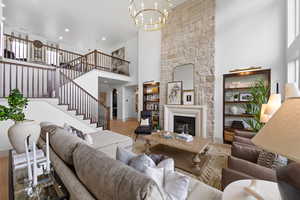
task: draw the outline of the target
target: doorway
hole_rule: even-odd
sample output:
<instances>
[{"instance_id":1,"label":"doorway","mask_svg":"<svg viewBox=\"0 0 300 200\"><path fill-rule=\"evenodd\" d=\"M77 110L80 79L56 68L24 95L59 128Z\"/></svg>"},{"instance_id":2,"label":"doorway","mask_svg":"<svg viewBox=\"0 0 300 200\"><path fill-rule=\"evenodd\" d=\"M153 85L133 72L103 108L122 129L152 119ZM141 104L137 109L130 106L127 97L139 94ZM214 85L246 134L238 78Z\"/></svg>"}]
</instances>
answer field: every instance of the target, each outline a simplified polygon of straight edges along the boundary
<instances>
[{"instance_id":1,"label":"doorway","mask_svg":"<svg viewBox=\"0 0 300 200\"><path fill-rule=\"evenodd\" d=\"M112 109L113 119L117 119L118 108L117 104L118 100L117 98L118 94L117 89L113 89L112 94L112 107L113 107Z\"/></svg>"}]
</instances>

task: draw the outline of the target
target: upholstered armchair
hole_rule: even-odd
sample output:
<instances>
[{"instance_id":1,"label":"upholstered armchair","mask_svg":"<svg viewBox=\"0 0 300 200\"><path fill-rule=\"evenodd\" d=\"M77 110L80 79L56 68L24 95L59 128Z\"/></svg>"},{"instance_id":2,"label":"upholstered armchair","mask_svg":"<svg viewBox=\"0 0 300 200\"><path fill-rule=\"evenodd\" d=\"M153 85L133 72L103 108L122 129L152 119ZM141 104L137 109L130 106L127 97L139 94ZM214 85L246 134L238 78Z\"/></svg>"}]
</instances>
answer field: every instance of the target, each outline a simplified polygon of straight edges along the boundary
<instances>
[{"instance_id":1,"label":"upholstered armchair","mask_svg":"<svg viewBox=\"0 0 300 200\"><path fill-rule=\"evenodd\" d=\"M138 126L135 131L136 137L137 140L138 135L150 135L152 132L152 112L150 111L141 111L141 120L139 126ZM149 120L149 124L147 125L141 125L141 121L147 119Z\"/></svg>"},{"instance_id":2,"label":"upholstered armchair","mask_svg":"<svg viewBox=\"0 0 300 200\"><path fill-rule=\"evenodd\" d=\"M258 179L272 181L276 182L276 175L275 170L262 166L257 164L258 159L261 149L257 148L251 141L251 139L256 133L236 131L234 138L231 151L232 149L231 155L228 159L228 164L227 168L222 168L222 189L224 190L227 185L235 181L245 179Z\"/></svg>"}]
</instances>

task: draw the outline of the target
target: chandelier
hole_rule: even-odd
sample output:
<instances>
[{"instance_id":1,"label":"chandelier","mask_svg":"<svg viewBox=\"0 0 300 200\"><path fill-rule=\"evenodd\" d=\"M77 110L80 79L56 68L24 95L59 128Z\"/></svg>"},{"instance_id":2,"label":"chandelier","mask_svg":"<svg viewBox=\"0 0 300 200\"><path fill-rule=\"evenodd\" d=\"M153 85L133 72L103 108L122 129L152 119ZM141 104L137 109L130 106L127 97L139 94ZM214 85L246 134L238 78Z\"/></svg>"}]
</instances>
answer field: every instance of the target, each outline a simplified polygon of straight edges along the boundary
<instances>
[{"instance_id":1,"label":"chandelier","mask_svg":"<svg viewBox=\"0 0 300 200\"><path fill-rule=\"evenodd\" d=\"M172 6L171 0L129 0L129 11L130 15L133 19L136 26L143 29L147 31L153 31L161 29L166 23L166 22L168 18L169 10Z\"/></svg>"}]
</instances>

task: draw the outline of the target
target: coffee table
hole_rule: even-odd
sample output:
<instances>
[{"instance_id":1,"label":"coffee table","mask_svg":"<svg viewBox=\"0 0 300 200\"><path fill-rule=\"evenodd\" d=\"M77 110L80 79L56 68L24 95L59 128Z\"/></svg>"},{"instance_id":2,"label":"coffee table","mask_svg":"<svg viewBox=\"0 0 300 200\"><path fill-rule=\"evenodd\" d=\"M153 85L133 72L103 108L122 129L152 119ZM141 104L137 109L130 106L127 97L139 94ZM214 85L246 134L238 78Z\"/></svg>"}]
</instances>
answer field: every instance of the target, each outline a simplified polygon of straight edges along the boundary
<instances>
[{"instance_id":1,"label":"coffee table","mask_svg":"<svg viewBox=\"0 0 300 200\"><path fill-rule=\"evenodd\" d=\"M155 132L150 135L142 135L143 139L145 139L146 143L145 142L146 148L146 154L151 153L150 149L151 145L151 141L152 142L164 145L175 148L181 150L193 153L195 154L192 161L196 170L200 170L200 166L199 165L201 161L200 156L206 154L208 150L208 145L210 144L210 140L199 137L194 137L193 141L189 142L186 142L175 138L175 133L171 133L172 137L167 139L168 138L163 137L163 134L167 132Z\"/></svg>"}]
</instances>

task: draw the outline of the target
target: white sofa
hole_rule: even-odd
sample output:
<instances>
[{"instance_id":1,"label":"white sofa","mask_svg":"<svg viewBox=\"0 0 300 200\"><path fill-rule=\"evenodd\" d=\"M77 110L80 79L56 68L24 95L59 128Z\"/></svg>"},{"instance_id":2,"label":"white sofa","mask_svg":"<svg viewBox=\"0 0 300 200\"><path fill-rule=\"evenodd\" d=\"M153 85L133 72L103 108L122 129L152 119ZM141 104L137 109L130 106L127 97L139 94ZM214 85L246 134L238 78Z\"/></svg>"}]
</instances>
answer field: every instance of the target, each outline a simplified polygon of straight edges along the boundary
<instances>
[{"instance_id":1,"label":"white sofa","mask_svg":"<svg viewBox=\"0 0 300 200\"><path fill-rule=\"evenodd\" d=\"M98 132L92 133L90 134L93 139L94 144L92 146L97 149L105 153L110 157L114 159L116 158L116 150L118 146L122 147L128 150L132 150L133 142L132 138L110 131L100 131ZM221 200L222 198L222 192L191 177L190 182L188 200Z\"/></svg>"}]
</instances>

